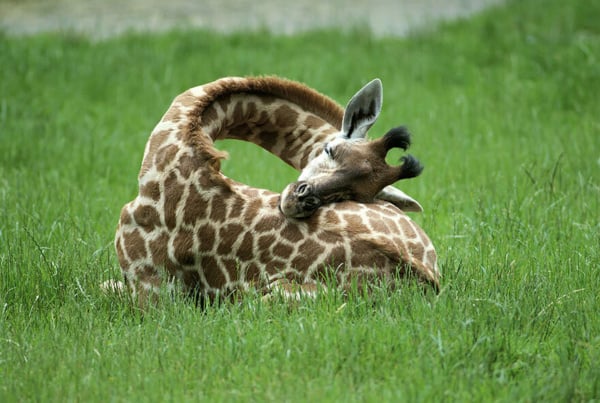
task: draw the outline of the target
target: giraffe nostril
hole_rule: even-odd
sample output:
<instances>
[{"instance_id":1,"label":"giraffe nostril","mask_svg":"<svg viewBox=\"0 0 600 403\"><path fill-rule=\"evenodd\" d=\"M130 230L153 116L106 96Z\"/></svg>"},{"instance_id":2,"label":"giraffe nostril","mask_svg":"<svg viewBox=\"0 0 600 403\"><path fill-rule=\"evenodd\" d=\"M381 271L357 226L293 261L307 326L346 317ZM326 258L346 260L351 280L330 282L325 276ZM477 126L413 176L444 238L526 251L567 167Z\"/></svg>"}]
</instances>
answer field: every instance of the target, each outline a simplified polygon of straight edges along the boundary
<instances>
[{"instance_id":1,"label":"giraffe nostril","mask_svg":"<svg viewBox=\"0 0 600 403\"><path fill-rule=\"evenodd\" d=\"M322 205L321 201L317 197L311 196L303 200L305 209L311 211L315 210Z\"/></svg>"},{"instance_id":2,"label":"giraffe nostril","mask_svg":"<svg viewBox=\"0 0 600 403\"><path fill-rule=\"evenodd\" d=\"M298 197L304 197L310 193L311 189L311 187L306 183L302 183L296 188L295 192Z\"/></svg>"}]
</instances>

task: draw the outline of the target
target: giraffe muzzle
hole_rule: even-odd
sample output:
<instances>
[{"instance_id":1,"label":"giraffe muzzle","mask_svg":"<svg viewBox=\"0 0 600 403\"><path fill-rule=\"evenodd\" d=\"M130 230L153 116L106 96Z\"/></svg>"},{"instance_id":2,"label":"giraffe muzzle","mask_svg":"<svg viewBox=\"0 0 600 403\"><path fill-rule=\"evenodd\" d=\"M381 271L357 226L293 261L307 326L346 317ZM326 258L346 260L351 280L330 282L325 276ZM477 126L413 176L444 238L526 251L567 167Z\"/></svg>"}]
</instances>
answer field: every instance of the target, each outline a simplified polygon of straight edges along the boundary
<instances>
[{"instance_id":1,"label":"giraffe muzzle","mask_svg":"<svg viewBox=\"0 0 600 403\"><path fill-rule=\"evenodd\" d=\"M312 186L308 182L300 181L288 185L281 194L279 204L279 209L286 217L295 218L305 218L311 216L323 203L321 199L316 195Z\"/></svg>"}]
</instances>

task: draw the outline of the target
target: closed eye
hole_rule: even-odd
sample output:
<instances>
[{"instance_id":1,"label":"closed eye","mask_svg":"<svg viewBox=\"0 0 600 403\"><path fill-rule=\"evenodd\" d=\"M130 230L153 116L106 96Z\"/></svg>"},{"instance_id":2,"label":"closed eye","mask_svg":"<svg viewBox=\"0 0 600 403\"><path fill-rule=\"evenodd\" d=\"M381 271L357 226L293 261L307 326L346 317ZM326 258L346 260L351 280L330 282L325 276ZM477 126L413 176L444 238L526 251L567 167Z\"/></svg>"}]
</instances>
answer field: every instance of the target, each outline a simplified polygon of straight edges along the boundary
<instances>
[{"instance_id":1,"label":"closed eye","mask_svg":"<svg viewBox=\"0 0 600 403\"><path fill-rule=\"evenodd\" d=\"M328 144L325 144L324 148L324 152L331 158L333 159L334 157L333 151L332 147Z\"/></svg>"}]
</instances>

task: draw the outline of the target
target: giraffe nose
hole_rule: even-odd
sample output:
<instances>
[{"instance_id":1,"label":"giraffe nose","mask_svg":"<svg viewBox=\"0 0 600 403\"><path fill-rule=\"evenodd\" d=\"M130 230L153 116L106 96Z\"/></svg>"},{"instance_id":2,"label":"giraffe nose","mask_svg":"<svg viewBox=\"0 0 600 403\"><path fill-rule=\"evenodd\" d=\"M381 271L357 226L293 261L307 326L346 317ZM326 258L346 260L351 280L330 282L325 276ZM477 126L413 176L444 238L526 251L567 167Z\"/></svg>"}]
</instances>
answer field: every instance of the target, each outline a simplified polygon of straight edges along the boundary
<instances>
[{"instance_id":1,"label":"giraffe nose","mask_svg":"<svg viewBox=\"0 0 600 403\"><path fill-rule=\"evenodd\" d=\"M312 188L308 183L304 182L301 182L296 188L295 193L299 200L301 200L306 197L310 195L312 192Z\"/></svg>"},{"instance_id":2,"label":"giraffe nose","mask_svg":"<svg viewBox=\"0 0 600 403\"><path fill-rule=\"evenodd\" d=\"M319 207L320 207L322 203L319 197L314 194L313 187L309 184L305 182L301 182L297 187L294 193L297 199L305 213L310 214Z\"/></svg>"},{"instance_id":3,"label":"giraffe nose","mask_svg":"<svg viewBox=\"0 0 600 403\"><path fill-rule=\"evenodd\" d=\"M306 182L297 182L288 185L281 194L279 201L279 209L285 216L295 218L305 218L311 216L322 204L322 202L318 196L314 194L314 186Z\"/></svg>"}]
</instances>

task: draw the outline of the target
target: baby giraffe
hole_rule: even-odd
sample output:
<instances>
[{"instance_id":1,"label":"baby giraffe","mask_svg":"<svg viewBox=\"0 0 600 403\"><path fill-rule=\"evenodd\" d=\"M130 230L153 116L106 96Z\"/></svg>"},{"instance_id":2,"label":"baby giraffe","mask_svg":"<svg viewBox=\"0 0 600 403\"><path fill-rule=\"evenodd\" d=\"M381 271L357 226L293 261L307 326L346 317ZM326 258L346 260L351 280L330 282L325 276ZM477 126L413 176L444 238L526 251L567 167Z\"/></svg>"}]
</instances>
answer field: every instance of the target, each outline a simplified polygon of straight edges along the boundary
<instances>
[{"instance_id":1,"label":"baby giraffe","mask_svg":"<svg viewBox=\"0 0 600 403\"><path fill-rule=\"evenodd\" d=\"M422 167L409 155L399 167L389 167L384 159L389 148L408 148L410 138L404 129L393 129L381 139L369 142L363 139L381 109L381 84L378 79L367 85L354 96L345 110L330 99L299 83L274 77L255 78L225 78L187 91L178 96L154 130L146 146L139 176L139 194L122 208L115 240L115 247L128 289L141 307L156 300L162 285L179 284L183 291L210 300L253 289L265 294L278 290L284 294L313 293L331 276L339 287L346 288L352 282L384 282L395 288L406 276L438 289L440 277L435 250L427 235L400 209L420 211L420 204L390 185L397 180L418 175ZM214 147L214 141L225 138L240 139L258 144L302 172L299 181L287 187L282 195L242 184L227 177L220 171L220 160L227 155Z\"/></svg>"}]
</instances>

